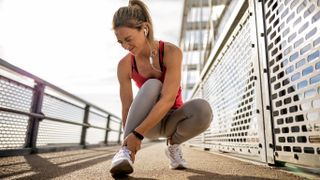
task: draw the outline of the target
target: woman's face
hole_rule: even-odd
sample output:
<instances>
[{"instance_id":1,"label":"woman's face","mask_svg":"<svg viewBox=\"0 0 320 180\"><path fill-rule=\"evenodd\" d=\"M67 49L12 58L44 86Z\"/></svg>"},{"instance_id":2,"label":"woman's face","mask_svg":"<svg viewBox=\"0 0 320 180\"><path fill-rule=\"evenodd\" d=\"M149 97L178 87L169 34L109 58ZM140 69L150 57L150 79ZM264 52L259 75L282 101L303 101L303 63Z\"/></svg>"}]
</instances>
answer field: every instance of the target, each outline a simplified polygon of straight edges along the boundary
<instances>
[{"instance_id":1,"label":"woman's face","mask_svg":"<svg viewBox=\"0 0 320 180\"><path fill-rule=\"evenodd\" d=\"M144 34L142 30L139 31L139 30L133 28L123 27L119 27L115 29L115 34L116 36L118 41L124 49L128 50L131 54L135 55L139 53L143 48L145 42L145 38Z\"/></svg>"}]
</instances>

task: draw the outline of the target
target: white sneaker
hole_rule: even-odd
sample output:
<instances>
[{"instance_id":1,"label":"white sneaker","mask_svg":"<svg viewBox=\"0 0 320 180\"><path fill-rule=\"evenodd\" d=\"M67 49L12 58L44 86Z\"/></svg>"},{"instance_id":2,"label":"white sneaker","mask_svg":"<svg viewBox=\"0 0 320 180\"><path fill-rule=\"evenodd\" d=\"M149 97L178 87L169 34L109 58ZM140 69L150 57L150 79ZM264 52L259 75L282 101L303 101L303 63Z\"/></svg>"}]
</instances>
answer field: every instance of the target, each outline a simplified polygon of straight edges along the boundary
<instances>
[{"instance_id":1,"label":"white sneaker","mask_svg":"<svg viewBox=\"0 0 320 180\"><path fill-rule=\"evenodd\" d=\"M172 169L185 169L187 168L187 164L185 160L183 159L182 154L181 148L178 143L173 145L169 145L166 150L165 152L167 156L170 160L170 165L168 166Z\"/></svg>"},{"instance_id":2,"label":"white sneaker","mask_svg":"<svg viewBox=\"0 0 320 180\"><path fill-rule=\"evenodd\" d=\"M129 174L133 172L133 163L130 156L131 152L126 146L123 146L115 155L112 160L112 162L110 172L113 175L111 176L125 175Z\"/></svg>"}]
</instances>

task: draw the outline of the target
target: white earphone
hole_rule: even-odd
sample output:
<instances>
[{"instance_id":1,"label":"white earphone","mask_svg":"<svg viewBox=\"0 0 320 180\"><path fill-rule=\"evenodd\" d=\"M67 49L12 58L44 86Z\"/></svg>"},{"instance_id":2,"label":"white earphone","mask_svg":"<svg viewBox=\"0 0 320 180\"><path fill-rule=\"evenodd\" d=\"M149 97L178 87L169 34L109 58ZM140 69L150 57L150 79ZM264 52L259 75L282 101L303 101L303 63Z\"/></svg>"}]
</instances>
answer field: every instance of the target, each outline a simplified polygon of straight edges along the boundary
<instances>
[{"instance_id":1,"label":"white earphone","mask_svg":"<svg viewBox=\"0 0 320 180\"><path fill-rule=\"evenodd\" d=\"M153 59L151 55L149 58L149 61L152 66L153 64Z\"/></svg>"},{"instance_id":2,"label":"white earphone","mask_svg":"<svg viewBox=\"0 0 320 180\"><path fill-rule=\"evenodd\" d=\"M147 35L147 30L148 29L144 28L144 32L145 38Z\"/></svg>"},{"instance_id":3,"label":"white earphone","mask_svg":"<svg viewBox=\"0 0 320 180\"><path fill-rule=\"evenodd\" d=\"M150 49L150 53L149 60L151 67L156 71L162 73L162 71L160 71L153 66L153 59L154 55L152 51L152 49L148 40L147 39L147 43ZM144 28L144 34L146 38L148 34L147 28Z\"/></svg>"}]
</instances>

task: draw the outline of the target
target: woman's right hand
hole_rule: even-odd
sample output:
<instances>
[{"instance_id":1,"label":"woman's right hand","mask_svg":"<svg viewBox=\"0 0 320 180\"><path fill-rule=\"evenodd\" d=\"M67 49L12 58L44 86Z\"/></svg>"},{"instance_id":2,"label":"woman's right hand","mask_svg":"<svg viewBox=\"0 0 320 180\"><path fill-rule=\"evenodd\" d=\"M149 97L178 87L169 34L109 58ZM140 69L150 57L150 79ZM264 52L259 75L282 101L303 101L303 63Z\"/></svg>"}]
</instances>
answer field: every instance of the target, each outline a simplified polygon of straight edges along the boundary
<instances>
[{"instance_id":1,"label":"woman's right hand","mask_svg":"<svg viewBox=\"0 0 320 180\"><path fill-rule=\"evenodd\" d=\"M140 140L132 133L130 133L125 139L122 144L123 146L127 146L127 147L131 152L131 156L133 163L135 159L135 154L136 154L139 149L140 151L141 145L141 140Z\"/></svg>"}]
</instances>

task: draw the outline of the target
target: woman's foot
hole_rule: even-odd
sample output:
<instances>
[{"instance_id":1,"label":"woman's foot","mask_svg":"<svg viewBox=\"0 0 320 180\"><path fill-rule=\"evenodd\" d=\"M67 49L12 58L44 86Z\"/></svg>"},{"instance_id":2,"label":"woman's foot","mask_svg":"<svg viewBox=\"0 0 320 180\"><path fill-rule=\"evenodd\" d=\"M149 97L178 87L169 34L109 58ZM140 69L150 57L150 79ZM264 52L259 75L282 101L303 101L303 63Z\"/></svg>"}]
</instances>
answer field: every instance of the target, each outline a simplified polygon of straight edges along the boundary
<instances>
[{"instance_id":1,"label":"woman's foot","mask_svg":"<svg viewBox=\"0 0 320 180\"><path fill-rule=\"evenodd\" d=\"M113 176L127 175L133 172L133 163L130 156L131 155L131 151L125 146L123 146L117 153L113 158L112 161L110 172L112 175Z\"/></svg>"},{"instance_id":2,"label":"woman's foot","mask_svg":"<svg viewBox=\"0 0 320 180\"><path fill-rule=\"evenodd\" d=\"M187 164L185 160L183 159L182 154L181 148L179 144L175 144L171 145L168 145L168 146L165 152L170 161L170 165L168 166L172 169L185 169L187 168Z\"/></svg>"}]
</instances>

